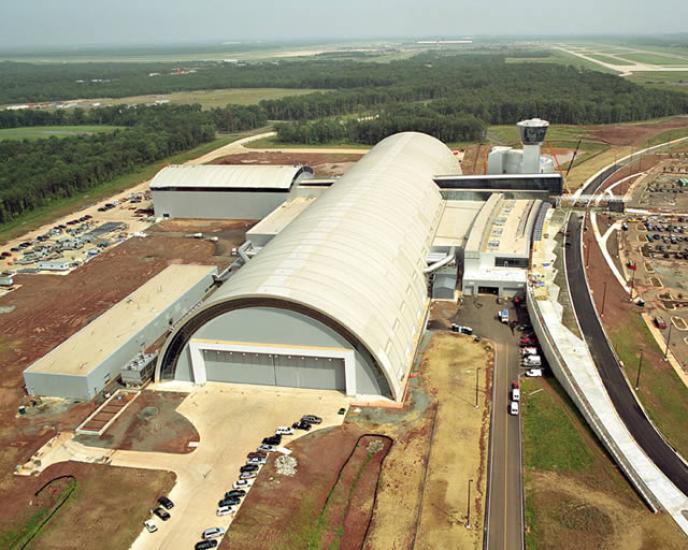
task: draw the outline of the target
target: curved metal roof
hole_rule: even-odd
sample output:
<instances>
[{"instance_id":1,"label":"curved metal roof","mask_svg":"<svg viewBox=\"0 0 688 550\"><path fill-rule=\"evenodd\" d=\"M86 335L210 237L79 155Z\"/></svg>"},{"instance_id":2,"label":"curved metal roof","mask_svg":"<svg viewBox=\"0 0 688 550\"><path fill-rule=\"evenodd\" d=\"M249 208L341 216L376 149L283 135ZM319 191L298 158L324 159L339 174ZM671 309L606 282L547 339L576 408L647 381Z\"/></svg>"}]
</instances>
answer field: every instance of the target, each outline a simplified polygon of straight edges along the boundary
<instances>
[{"instance_id":1,"label":"curved metal roof","mask_svg":"<svg viewBox=\"0 0 688 550\"><path fill-rule=\"evenodd\" d=\"M444 203L432 176L438 173L456 173L460 168L450 150L440 141L421 133L403 133L386 138L375 147L210 297L202 310L224 303L230 311L233 301L239 302L248 298L274 299L299 305L335 320L342 325L365 346L385 375L395 399L401 397L401 383L410 368L417 341L423 328L428 297L425 275L426 256L439 223Z\"/></svg>"},{"instance_id":2,"label":"curved metal roof","mask_svg":"<svg viewBox=\"0 0 688 550\"><path fill-rule=\"evenodd\" d=\"M206 188L254 189L255 188L288 190L299 176L304 172L313 174L313 170L306 166L270 165L173 165L164 168L156 174L150 185L150 189L187 188L201 187Z\"/></svg>"}]
</instances>

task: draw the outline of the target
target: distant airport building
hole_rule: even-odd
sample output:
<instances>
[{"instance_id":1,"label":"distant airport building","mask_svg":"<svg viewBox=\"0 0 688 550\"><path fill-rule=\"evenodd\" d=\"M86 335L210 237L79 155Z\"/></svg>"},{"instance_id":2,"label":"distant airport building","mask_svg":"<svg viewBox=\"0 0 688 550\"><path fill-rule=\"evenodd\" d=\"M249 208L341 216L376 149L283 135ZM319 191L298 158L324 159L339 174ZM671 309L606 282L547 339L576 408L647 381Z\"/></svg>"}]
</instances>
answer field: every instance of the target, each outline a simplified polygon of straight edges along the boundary
<instances>
[{"instance_id":1,"label":"distant airport building","mask_svg":"<svg viewBox=\"0 0 688 550\"><path fill-rule=\"evenodd\" d=\"M152 179L150 186L153 200L155 215L161 218L229 219L261 219L287 199L291 191L300 181L312 177L314 171L308 166L239 165L181 165L165 167Z\"/></svg>"}]
</instances>

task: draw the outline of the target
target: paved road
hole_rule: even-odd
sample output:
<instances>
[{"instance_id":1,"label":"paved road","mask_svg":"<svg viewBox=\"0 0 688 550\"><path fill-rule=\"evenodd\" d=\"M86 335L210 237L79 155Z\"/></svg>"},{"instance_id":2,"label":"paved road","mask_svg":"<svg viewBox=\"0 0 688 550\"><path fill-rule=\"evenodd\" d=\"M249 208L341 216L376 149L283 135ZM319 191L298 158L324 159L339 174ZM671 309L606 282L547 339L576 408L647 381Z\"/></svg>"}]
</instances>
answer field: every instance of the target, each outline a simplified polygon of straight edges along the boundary
<instances>
[{"instance_id":1,"label":"paved road","mask_svg":"<svg viewBox=\"0 0 688 550\"><path fill-rule=\"evenodd\" d=\"M579 215L573 214L569 222L568 230L570 246L565 246L565 258L571 295L578 319L593 358L609 395L618 413L633 436L650 458L683 493L688 495L688 468L654 428L642 411L624 377L621 368L608 344L594 308L584 277L580 241L582 223Z\"/></svg>"},{"instance_id":2,"label":"paved road","mask_svg":"<svg viewBox=\"0 0 688 550\"><path fill-rule=\"evenodd\" d=\"M491 428L490 466L488 486L486 547L490 550L521 550L523 546L523 512L521 466L521 448L520 417L511 416L508 411L510 400L509 393L512 381L517 379L521 370L519 361L518 334L496 319L497 312L505 306L497 304L495 297L481 296L476 300L467 296L455 322L473 327L475 333L492 340L495 344L495 357L493 402ZM510 308L512 320L517 313L514 309ZM525 315L521 322L526 322Z\"/></svg>"}]
</instances>

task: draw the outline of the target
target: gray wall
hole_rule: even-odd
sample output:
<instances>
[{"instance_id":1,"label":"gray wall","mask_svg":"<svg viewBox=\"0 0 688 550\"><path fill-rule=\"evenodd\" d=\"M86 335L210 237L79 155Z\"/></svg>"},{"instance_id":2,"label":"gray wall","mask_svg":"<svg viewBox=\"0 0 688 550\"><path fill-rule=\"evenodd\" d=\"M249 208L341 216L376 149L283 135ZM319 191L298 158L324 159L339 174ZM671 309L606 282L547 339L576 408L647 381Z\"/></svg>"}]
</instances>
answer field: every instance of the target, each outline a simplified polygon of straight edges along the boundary
<instances>
[{"instance_id":1,"label":"gray wall","mask_svg":"<svg viewBox=\"0 0 688 550\"><path fill-rule=\"evenodd\" d=\"M174 304L162 311L140 332L131 336L105 360L89 372L82 375L69 375L24 371L25 383L29 394L83 400L92 399L110 381L118 377L122 368L144 348L152 344L169 329L170 318L175 324L196 304L201 300L212 283L214 270L184 293Z\"/></svg>"},{"instance_id":2,"label":"gray wall","mask_svg":"<svg viewBox=\"0 0 688 550\"><path fill-rule=\"evenodd\" d=\"M256 307L231 311L212 320L196 332L191 338L213 339L239 342L256 343L336 347L352 349L351 345L340 335L322 323L302 314L283 309L264 307ZM384 395L390 397L384 376L361 352L355 351L357 394ZM188 347L187 345L178 360L175 379L193 381L191 370Z\"/></svg>"},{"instance_id":3,"label":"gray wall","mask_svg":"<svg viewBox=\"0 0 688 550\"><path fill-rule=\"evenodd\" d=\"M167 215L172 218L215 219L261 219L288 199L290 195L288 191L280 192L222 192L153 190L152 195L156 217L163 217Z\"/></svg>"}]
</instances>

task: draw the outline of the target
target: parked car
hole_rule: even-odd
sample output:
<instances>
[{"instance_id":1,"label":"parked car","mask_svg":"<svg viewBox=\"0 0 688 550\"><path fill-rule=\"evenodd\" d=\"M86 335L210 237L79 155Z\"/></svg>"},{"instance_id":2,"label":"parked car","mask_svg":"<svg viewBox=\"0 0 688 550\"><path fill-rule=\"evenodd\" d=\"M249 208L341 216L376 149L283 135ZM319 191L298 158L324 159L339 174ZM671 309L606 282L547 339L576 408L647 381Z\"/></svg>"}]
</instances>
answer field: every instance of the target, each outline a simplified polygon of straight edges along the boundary
<instances>
[{"instance_id":1,"label":"parked car","mask_svg":"<svg viewBox=\"0 0 688 550\"><path fill-rule=\"evenodd\" d=\"M309 431L312 427L310 423L301 421L299 421L292 424L292 426L296 431L296 429L300 430Z\"/></svg>"},{"instance_id":2,"label":"parked car","mask_svg":"<svg viewBox=\"0 0 688 550\"><path fill-rule=\"evenodd\" d=\"M236 481L232 484L233 489L247 488L251 486L252 485L254 480L252 479L240 479Z\"/></svg>"},{"instance_id":3,"label":"parked car","mask_svg":"<svg viewBox=\"0 0 688 550\"><path fill-rule=\"evenodd\" d=\"M225 497L227 498L236 497L244 497L246 494L246 490L242 489L233 489L225 493Z\"/></svg>"},{"instance_id":4,"label":"parked car","mask_svg":"<svg viewBox=\"0 0 688 550\"><path fill-rule=\"evenodd\" d=\"M158 529L154 522L151 519L144 521L144 526L146 530L150 533L155 533Z\"/></svg>"},{"instance_id":5,"label":"parked car","mask_svg":"<svg viewBox=\"0 0 688 550\"><path fill-rule=\"evenodd\" d=\"M524 323L523 324L519 324L517 327L518 332L532 331L532 327L530 324Z\"/></svg>"},{"instance_id":6,"label":"parked car","mask_svg":"<svg viewBox=\"0 0 688 550\"><path fill-rule=\"evenodd\" d=\"M511 401L510 403L510 407L509 411L511 415L517 416L519 413L519 403L515 401Z\"/></svg>"},{"instance_id":7,"label":"parked car","mask_svg":"<svg viewBox=\"0 0 688 550\"><path fill-rule=\"evenodd\" d=\"M160 518L162 521L166 521L170 519L170 515L166 510L161 507L157 507L157 508L153 510L153 514Z\"/></svg>"},{"instance_id":8,"label":"parked car","mask_svg":"<svg viewBox=\"0 0 688 550\"><path fill-rule=\"evenodd\" d=\"M467 335L472 335L474 330L470 327L456 324L452 324L451 327L452 332L454 332Z\"/></svg>"},{"instance_id":9,"label":"parked car","mask_svg":"<svg viewBox=\"0 0 688 550\"><path fill-rule=\"evenodd\" d=\"M661 316L656 316L654 320L655 324L659 329L663 330L667 328L666 322L664 320Z\"/></svg>"},{"instance_id":10,"label":"parked car","mask_svg":"<svg viewBox=\"0 0 688 550\"><path fill-rule=\"evenodd\" d=\"M529 347L525 347L521 348L521 355L525 357L526 356L536 355L538 354L538 350L536 347L532 346L527 346Z\"/></svg>"},{"instance_id":11,"label":"parked car","mask_svg":"<svg viewBox=\"0 0 688 550\"><path fill-rule=\"evenodd\" d=\"M543 364L539 355L531 355L523 358L522 362L523 366L528 367L539 367Z\"/></svg>"},{"instance_id":12,"label":"parked car","mask_svg":"<svg viewBox=\"0 0 688 550\"><path fill-rule=\"evenodd\" d=\"M248 472L254 472L258 470L259 466L256 464L246 464L240 467L240 471L241 473Z\"/></svg>"},{"instance_id":13,"label":"parked car","mask_svg":"<svg viewBox=\"0 0 688 550\"><path fill-rule=\"evenodd\" d=\"M263 438L262 443L262 444L269 445L279 445L281 442L281 435L273 435L275 436L271 436Z\"/></svg>"},{"instance_id":14,"label":"parked car","mask_svg":"<svg viewBox=\"0 0 688 550\"><path fill-rule=\"evenodd\" d=\"M516 387L518 388L512 388L511 393L511 397L514 402L519 402L520 400L520 388Z\"/></svg>"},{"instance_id":15,"label":"parked car","mask_svg":"<svg viewBox=\"0 0 688 550\"><path fill-rule=\"evenodd\" d=\"M261 444L258 449L259 451L263 451L267 453L276 451L275 450L275 448L273 445L265 444Z\"/></svg>"},{"instance_id":16,"label":"parked car","mask_svg":"<svg viewBox=\"0 0 688 550\"><path fill-rule=\"evenodd\" d=\"M196 543L194 548L196 549L194 550L208 550L212 548L214 548L218 546L218 541L214 539L206 539L208 540L203 540Z\"/></svg>"},{"instance_id":17,"label":"parked car","mask_svg":"<svg viewBox=\"0 0 688 550\"><path fill-rule=\"evenodd\" d=\"M235 497L227 498L229 497L225 497L218 501L218 508L220 508L228 506L235 506L239 504L240 503L240 499L239 497Z\"/></svg>"},{"instance_id":18,"label":"parked car","mask_svg":"<svg viewBox=\"0 0 688 550\"><path fill-rule=\"evenodd\" d=\"M211 527L213 528L208 528L203 531L201 537L204 539L210 539L220 537L225 534L225 529L222 527Z\"/></svg>"},{"instance_id":19,"label":"parked car","mask_svg":"<svg viewBox=\"0 0 688 550\"><path fill-rule=\"evenodd\" d=\"M247 459L247 464L256 465L262 465L266 463L266 458L264 457L251 457Z\"/></svg>"},{"instance_id":20,"label":"parked car","mask_svg":"<svg viewBox=\"0 0 688 550\"><path fill-rule=\"evenodd\" d=\"M294 433L294 429L288 426L280 426L276 429L275 433L281 435L293 435Z\"/></svg>"},{"instance_id":21,"label":"parked car","mask_svg":"<svg viewBox=\"0 0 688 550\"><path fill-rule=\"evenodd\" d=\"M322 423L322 418L318 417L319 416L312 415L308 414L310 415L305 415L301 417L301 421L304 422L317 425Z\"/></svg>"},{"instance_id":22,"label":"parked car","mask_svg":"<svg viewBox=\"0 0 688 550\"><path fill-rule=\"evenodd\" d=\"M253 479L257 477L257 476L256 472L250 471L251 472L247 471L247 472L241 472L239 478L243 480Z\"/></svg>"},{"instance_id":23,"label":"parked car","mask_svg":"<svg viewBox=\"0 0 688 550\"><path fill-rule=\"evenodd\" d=\"M508 324L509 322L509 312L507 308L504 308L498 312L498 317L501 323Z\"/></svg>"},{"instance_id":24,"label":"parked car","mask_svg":"<svg viewBox=\"0 0 688 550\"><path fill-rule=\"evenodd\" d=\"M543 376L543 369L541 368L532 368L525 372L525 376L530 377L539 377Z\"/></svg>"},{"instance_id":25,"label":"parked car","mask_svg":"<svg viewBox=\"0 0 688 550\"><path fill-rule=\"evenodd\" d=\"M247 454L247 459L254 458L267 458L267 453L260 451L255 451Z\"/></svg>"},{"instance_id":26,"label":"parked car","mask_svg":"<svg viewBox=\"0 0 688 550\"><path fill-rule=\"evenodd\" d=\"M235 508L232 506L219 506L216 511L216 516L221 517L233 514L236 512Z\"/></svg>"},{"instance_id":27,"label":"parked car","mask_svg":"<svg viewBox=\"0 0 688 550\"><path fill-rule=\"evenodd\" d=\"M161 496L158 500L158 503L166 509L169 510L173 508L174 507L174 503L169 498L165 496Z\"/></svg>"}]
</instances>

